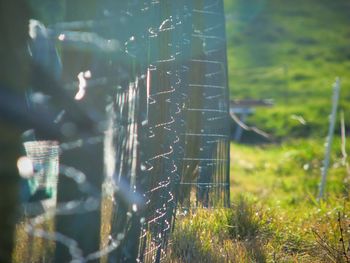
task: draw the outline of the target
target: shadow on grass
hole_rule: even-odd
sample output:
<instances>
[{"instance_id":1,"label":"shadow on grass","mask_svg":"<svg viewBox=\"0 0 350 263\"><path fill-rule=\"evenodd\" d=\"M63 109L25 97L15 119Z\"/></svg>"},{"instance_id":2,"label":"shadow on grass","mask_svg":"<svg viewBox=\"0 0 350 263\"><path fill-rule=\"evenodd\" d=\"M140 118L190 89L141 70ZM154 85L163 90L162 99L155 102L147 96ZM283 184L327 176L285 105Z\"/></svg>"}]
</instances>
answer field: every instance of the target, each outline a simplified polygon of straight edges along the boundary
<instances>
[{"instance_id":1,"label":"shadow on grass","mask_svg":"<svg viewBox=\"0 0 350 263\"><path fill-rule=\"evenodd\" d=\"M266 257L263 246L263 237L266 238L266 232L262 228L261 222L256 215L252 205L248 203L244 197L240 196L236 204L234 204L228 215L229 235L230 239L233 240L237 247L236 251L240 250L244 252L246 258L254 262L266 262Z\"/></svg>"},{"instance_id":2,"label":"shadow on grass","mask_svg":"<svg viewBox=\"0 0 350 263\"><path fill-rule=\"evenodd\" d=\"M214 210L199 210L194 214L186 216L179 221L173 234L168 261L173 263L182 262L186 263L189 262L255 262L259 263L267 261L266 253L264 249L264 240L267 240L268 233L263 229L258 217L256 216L252 206L241 196L238 201L231 209Z\"/></svg>"}]
</instances>

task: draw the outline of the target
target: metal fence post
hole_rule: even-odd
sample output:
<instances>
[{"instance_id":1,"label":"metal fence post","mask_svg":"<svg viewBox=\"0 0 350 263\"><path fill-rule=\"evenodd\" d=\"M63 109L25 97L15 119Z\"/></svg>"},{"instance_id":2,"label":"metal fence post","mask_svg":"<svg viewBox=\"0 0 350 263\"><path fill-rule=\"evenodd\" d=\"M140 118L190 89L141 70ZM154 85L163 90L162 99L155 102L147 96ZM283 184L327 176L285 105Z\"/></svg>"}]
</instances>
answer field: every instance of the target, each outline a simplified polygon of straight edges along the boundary
<instances>
[{"instance_id":1,"label":"metal fence post","mask_svg":"<svg viewBox=\"0 0 350 263\"><path fill-rule=\"evenodd\" d=\"M333 86L332 109L331 116L330 114L330 119L328 135L326 141L326 145L325 158L323 162L323 166L321 172L322 172L320 185L319 186L319 191L318 200L322 199L324 196L324 191L326 183L326 179L329 165L330 161L331 150L334 132L335 125L337 114L337 109L339 98L340 89L341 87L340 78L337 77L335 82Z\"/></svg>"}]
</instances>

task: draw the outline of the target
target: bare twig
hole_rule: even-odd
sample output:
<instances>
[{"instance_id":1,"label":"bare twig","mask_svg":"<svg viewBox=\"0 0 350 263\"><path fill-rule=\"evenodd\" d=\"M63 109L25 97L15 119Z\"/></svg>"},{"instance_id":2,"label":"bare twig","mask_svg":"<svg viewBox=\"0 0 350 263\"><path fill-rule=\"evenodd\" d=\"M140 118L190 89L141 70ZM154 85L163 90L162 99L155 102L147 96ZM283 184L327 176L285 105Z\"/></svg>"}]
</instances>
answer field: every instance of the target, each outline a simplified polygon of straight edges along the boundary
<instances>
[{"instance_id":1,"label":"bare twig","mask_svg":"<svg viewBox=\"0 0 350 263\"><path fill-rule=\"evenodd\" d=\"M247 125L240 120L237 115L232 112L230 112L230 115L231 117L236 123L238 125L243 129L247 131L252 131L260 135L265 138L270 139L272 139L272 135L269 134L261 130L256 127L252 127Z\"/></svg>"},{"instance_id":2,"label":"bare twig","mask_svg":"<svg viewBox=\"0 0 350 263\"><path fill-rule=\"evenodd\" d=\"M300 124L305 125L307 124L306 120L300 115L297 115L293 114L292 116L291 114L291 119L297 120Z\"/></svg>"},{"instance_id":3,"label":"bare twig","mask_svg":"<svg viewBox=\"0 0 350 263\"><path fill-rule=\"evenodd\" d=\"M319 234L314 228L312 231L315 237L316 237L316 241L320 246L321 247L327 252L329 257L333 262L337 262L337 255L338 255L340 251L329 245L326 239Z\"/></svg>"},{"instance_id":4,"label":"bare twig","mask_svg":"<svg viewBox=\"0 0 350 263\"><path fill-rule=\"evenodd\" d=\"M346 260L347 263L349 263L350 262L350 258L348 256L346 248L345 243L343 232L343 228L341 222L341 214L342 213L338 212L338 217L337 222L338 220L338 225L340 233L340 238L339 242L340 240L342 247L342 254Z\"/></svg>"}]
</instances>

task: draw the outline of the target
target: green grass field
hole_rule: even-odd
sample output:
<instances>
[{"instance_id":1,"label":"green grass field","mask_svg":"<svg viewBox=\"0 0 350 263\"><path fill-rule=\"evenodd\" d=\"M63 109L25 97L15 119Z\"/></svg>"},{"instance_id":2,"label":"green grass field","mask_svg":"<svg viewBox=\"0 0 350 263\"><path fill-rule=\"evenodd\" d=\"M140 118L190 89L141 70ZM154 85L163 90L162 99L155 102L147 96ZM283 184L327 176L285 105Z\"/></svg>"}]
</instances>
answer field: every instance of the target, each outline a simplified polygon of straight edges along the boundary
<instances>
[{"instance_id":1,"label":"green grass field","mask_svg":"<svg viewBox=\"0 0 350 263\"><path fill-rule=\"evenodd\" d=\"M280 138L284 139L292 137L325 136L326 132L332 92L332 84L338 75L342 80L342 87L340 103L340 108L345 111L345 116L350 116L350 107L348 102L350 98L350 82L349 78L350 66L350 15L350 5L348 1L340 0L335 1L325 0L317 1L313 0L307 1L298 0L282 2L275 0L226 1L229 74L231 98L263 98L274 99L276 105L271 109L259 110L249 121ZM307 125L302 125L291 116L300 114L305 120ZM348 125L350 119L346 117Z\"/></svg>"},{"instance_id":2,"label":"green grass field","mask_svg":"<svg viewBox=\"0 0 350 263\"><path fill-rule=\"evenodd\" d=\"M226 0L225 4L227 19L228 56L230 93L232 99L273 99L275 104L272 108L259 109L246 121L274 136L273 142L252 144L260 139L252 133L246 133L242 140L248 144L231 143L231 208L220 210L200 210L182 219L175 229L170 262L350 262L350 204L349 200L350 174L348 160L341 152L340 119L338 115L324 200L318 202L317 197L325 149L324 145L327 134L331 109L332 85L337 76L341 78L341 90L339 110L344 112L346 127L350 128L350 3L346 0L295 0L291 1L265 0ZM346 152L350 153L350 146L346 145ZM305 120L303 125L297 118Z\"/></svg>"},{"instance_id":3,"label":"green grass field","mask_svg":"<svg viewBox=\"0 0 350 263\"><path fill-rule=\"evenodd\" d=\"M170 262L304 262L349 262L350 225L350 208L349 195L350 171L348 166L344 165L340 150L340 141L338 137L334 142L331 156L332 162L328 175L325 199L318 202L317 198L324 147L320 140L310 139L295 139L279 144L268 144L255 146L232 143L231 148L231 189L232 207L228 209L211 210L200 209L178 221L173 238L173 248ZM343 255L343 244L347 255Z\"/></svg>"}]
</instances>

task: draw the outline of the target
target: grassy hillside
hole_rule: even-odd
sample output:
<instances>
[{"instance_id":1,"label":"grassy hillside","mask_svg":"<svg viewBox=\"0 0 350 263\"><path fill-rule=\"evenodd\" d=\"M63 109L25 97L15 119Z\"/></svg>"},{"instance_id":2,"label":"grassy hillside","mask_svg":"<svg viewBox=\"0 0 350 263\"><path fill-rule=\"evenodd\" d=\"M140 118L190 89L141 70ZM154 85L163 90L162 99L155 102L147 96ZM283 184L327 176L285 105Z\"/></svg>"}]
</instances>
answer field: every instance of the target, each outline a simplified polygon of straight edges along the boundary
<instances>
[{"instance_id":1,"label":"grassy hillside","mask_svg":"<svg viewBox=\"0 0 350 263\"><path fill-rule=\"evenodd\" d=\"M332 84L336 76L342 77L342 87L340 108L344 110L348 125L350 122L350 93L350 2L346 0L300 0L290 1L268 0L231 0L226 2L229 73L230 92L232 98L271 98L275 100L276 106L270 109L260 109L249 121L263 128L279 138L314 136L324 136L327 131L327 117L330 111L330 105L332 90ZM292 115L302 116L305 120L307 125L301 125Z\"/></svg>"}]
</instances>

